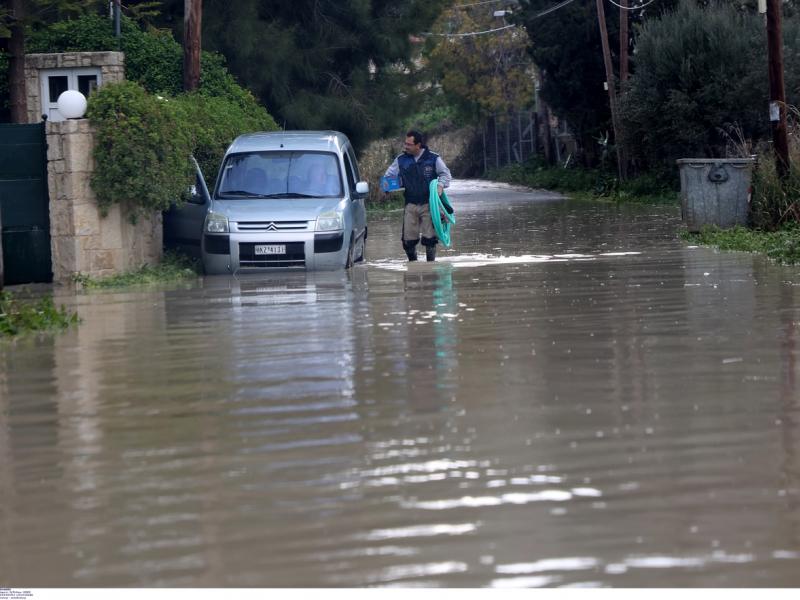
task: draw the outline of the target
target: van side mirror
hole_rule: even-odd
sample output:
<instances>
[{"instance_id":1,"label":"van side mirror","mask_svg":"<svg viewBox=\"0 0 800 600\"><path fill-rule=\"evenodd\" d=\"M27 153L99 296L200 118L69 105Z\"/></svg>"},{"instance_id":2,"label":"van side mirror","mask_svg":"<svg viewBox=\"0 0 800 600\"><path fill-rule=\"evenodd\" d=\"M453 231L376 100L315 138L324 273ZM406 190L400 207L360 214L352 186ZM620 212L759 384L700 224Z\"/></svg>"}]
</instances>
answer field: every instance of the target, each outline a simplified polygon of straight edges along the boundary
<instances>
[{"instance_id":1,"label":"van side mirror","mask_svg":"<svg viewBox=\"0 0 800 600\"><path fill-rule=\"evenodd\" d=\"M361 181L356 184L356 188L355 189L357 194L367 194L369 191L369 186L368 182L364 181Z\"/></svg>"}]
</instances>

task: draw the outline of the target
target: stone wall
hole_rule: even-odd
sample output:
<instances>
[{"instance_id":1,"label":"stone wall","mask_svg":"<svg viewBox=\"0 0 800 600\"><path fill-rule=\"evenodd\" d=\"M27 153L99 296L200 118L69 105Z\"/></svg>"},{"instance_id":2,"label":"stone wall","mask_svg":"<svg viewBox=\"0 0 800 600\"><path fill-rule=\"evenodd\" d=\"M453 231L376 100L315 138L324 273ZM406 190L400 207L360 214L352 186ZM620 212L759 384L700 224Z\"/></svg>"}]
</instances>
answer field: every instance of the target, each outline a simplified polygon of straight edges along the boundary
<instances>
[{"instance_id":1,"label":"stone wall","mask_svg":"<svg viewBox=\"0 0 800 600\"><path fill-rule=\"evenodd\" d=\"M46 69L96 67L100 68L100 77L101 85L112 82L119 82L125 80L124 61L124 52L106 51L104 52L75 52L44 54L26 54L25 59L25 81L29 123L36 123L42 120L42 113L40 71Z\"/></svg>"},{"instance_id":2,"label":"stone wall","mask_svg":"<svg viewBox=\"0 0 800 600\"><path fill-rule=\"evenodd\" d=\"M48 122L46 126L48 150L48 183L50 199L51 244L54 281L58 283L69 282L75 274L81 273L96 277L111 275L140 267L144 264L157 264L162 257L162 219L160 213L151 218L140 218L136 224L131 224L124 211L119 205L113 206L105 217L101 216L90 181L95 164L92 155L94 136L88 120L80 119L60 122Z\"/></svg>"}]
</instances>

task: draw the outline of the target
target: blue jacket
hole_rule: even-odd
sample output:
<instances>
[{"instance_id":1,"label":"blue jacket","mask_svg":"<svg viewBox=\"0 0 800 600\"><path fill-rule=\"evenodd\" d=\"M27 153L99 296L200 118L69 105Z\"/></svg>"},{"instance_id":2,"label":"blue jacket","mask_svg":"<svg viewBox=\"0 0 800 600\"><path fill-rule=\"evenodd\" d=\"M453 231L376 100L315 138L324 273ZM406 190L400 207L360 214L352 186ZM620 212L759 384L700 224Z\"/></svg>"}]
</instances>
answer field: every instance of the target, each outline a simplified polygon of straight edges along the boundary
<instances>
[{"instance_id":1,"label":"blue jacket","mask_svg":"<svg viewBox=\"0 0 800 600\"><path fill-rule=\"evenodd\" d=\"M437 178L436 165L438 155L432 152L426 147L419 159L415 160L413 156L404 153L397 157L400 174L404 188L405 203L426 204L429 200L429 186L431 181Z\"/></svg>"}]
</instances>

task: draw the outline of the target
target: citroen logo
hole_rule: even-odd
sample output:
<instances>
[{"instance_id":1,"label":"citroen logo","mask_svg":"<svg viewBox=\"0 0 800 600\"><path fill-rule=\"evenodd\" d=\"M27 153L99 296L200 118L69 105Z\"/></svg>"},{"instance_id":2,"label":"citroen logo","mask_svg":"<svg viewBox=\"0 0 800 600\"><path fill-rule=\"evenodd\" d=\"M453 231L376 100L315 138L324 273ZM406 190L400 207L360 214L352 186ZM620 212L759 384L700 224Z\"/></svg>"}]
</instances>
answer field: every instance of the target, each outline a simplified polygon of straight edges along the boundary
<instances>
[{"instance_id":1,"label":"citroen logo","mask_svg":"<svg viewBox=\"0 0 800 600\"><path fill-rule=\"evenodd\" d=\"M270 222L266 227L266 230L269 231L277 231L278 229L274 222Z\"/></svg>"}]
</instances>

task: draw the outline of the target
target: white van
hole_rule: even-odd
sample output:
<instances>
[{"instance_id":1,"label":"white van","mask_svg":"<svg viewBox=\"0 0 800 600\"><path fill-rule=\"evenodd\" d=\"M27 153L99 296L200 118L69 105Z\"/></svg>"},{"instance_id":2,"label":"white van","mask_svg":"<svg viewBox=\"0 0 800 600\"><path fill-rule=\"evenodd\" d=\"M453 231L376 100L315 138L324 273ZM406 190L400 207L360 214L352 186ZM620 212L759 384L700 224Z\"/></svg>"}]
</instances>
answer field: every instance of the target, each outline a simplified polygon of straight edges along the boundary
<instances>
[{"instance_id":1,"label":"white van","mask_svg":"<svg viewBox=\"0 0 800 600\"><path fill-rule=\"evenodd\" d=\"M345 135L334 131L287 131L248 134L237 137L225 153L213 194L209 194L199 169L193 196L186 204L174 207L164 214L164 246L193 247L198 248L206 274L233 274L239 272L268 269L292 269L327 270L347 268L364 259L367 230L365 200L368 190L367 182L361 181L353 147Z\"/></svg>"}]
</instances>

